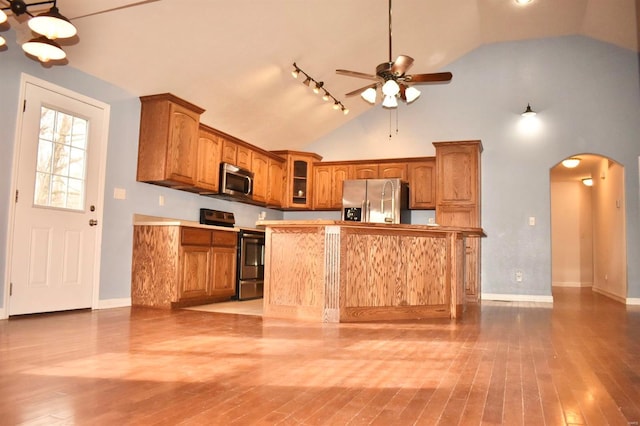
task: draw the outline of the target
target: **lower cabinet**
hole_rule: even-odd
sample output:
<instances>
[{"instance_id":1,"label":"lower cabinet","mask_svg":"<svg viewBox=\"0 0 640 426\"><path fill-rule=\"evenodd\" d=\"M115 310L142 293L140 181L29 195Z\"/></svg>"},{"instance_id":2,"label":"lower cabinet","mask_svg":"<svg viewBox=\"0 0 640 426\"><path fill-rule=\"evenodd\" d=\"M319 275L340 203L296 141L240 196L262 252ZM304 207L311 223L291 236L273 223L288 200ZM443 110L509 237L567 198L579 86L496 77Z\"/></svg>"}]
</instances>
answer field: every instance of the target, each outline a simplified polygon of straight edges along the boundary
<instances>
[{"instance_id":1,"label":"lower cabinet","mask_svg":"<svg viewBox=\"0 0 640 426\"><path fill-rule=\"evenodd\" d=\"M169 308L207 303L231 299L235 294L237 233L232 231L223 231L194 227L171 225L135 225L134 231L132 274L132 305Z\"/></svg>"}]
</instances>

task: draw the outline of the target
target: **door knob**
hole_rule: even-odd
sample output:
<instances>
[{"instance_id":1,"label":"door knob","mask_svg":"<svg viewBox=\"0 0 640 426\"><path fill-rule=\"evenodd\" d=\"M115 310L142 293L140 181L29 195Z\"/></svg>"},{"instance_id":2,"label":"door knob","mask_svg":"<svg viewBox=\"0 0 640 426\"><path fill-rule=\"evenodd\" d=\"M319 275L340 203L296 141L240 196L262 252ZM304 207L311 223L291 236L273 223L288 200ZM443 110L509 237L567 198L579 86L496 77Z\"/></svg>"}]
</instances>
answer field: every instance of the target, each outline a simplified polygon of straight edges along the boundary
<instances>
[{"instance_id":1,"label":"door knob","mask_svg":"<svg viewBox=\"0 0 640 426\"><path fill-rule=\"evenodd\" d=\"M89 221L89 225L92 226L97 226L98 222L96 219L90 219Z\"/></svg>"}]
</instances>

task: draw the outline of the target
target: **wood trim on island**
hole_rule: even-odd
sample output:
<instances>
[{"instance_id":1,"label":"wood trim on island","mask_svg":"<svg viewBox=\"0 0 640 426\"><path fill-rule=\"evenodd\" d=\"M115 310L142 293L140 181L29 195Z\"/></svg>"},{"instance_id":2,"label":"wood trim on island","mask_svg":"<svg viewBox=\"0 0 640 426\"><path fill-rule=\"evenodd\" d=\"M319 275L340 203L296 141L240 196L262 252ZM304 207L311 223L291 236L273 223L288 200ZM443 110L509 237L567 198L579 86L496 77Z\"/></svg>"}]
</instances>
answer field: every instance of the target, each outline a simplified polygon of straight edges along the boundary
<instances>
[{"instance_id":1,"label":"wood trim on island","mask_svg":"<svg viewBox=\"0 0 640 426\"><path fill-rule=\"evenodd\" d=\"M416 319L441 317L456 318L463 314L465 299L465 238L484 236L481 228L358 223L328 220L310 220L306 221L262 221L257 224L266 227L266 257L265 266L264 317L296 319L324 322L343 322Z\"/></svg>"}]
</instances>

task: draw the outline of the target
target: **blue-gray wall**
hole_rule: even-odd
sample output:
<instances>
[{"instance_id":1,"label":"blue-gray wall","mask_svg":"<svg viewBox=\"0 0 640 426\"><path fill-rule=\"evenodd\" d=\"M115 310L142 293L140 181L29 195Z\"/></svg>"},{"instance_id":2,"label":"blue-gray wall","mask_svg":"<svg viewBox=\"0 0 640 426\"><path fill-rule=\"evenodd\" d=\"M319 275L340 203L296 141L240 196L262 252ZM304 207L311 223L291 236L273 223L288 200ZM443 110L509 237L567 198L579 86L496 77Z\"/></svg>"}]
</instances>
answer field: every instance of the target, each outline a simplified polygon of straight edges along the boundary
<instances>
[{"instance_id":1,"label":"blue-gray wall","mask_svg":"<svg viewBox=\"0 0 640 426\"><path fill-rule=\"evenodd\" d=\"M495 44L477 49L449 66L455 78L450 84L423 88L423 95L412 105L398 109L398 134L389 139L389 128L395 128L396 116L378 106L327 136L308 146L304 150L320 153L326 160L434 155L431 141L481 139L484 146L482 157L482 222L488 236L483 240L482 283L484 293L549 295L551 286L549 169L562 159L576 153L596 153L612 158L625 166L629 297L640 297L640 254L638 158L640 154L640 91L637 53L582 37L563 37L543 40ZM207 207L233 211L240 226L252 226L262 208L207 198L136 182L135 177L140 104L137 96L66 66L46 68L25 57L7 31L9 50L0 53L0 275L4 280L10 186L20 76L23 72L110 104L111 114L104 209L100 300L127 299L130 295L132 216L137 213L196 220L199 207ZM538 112L536 130L524 132L519 114L529 101ZM525 281L517 286L512 276L514 268L524 270ZM117 187L127 190L127 200L113 200L113 190ZM429 212L415 212L414 217L421 222L429 216ZM282 212L267 210L269 218L282 218ZM3 298L5 282L0 289L0 309L6 308ZM530 215L538 218L535 228L528 225ZM165 207L158 206L158 195L165 195ZM305 217L323 217L326 213L310 212ZM298 217L293 212L283 217Z\"/></svg>"},{"instance_id":2,"label":"blue-gray wall","mask_svg":"<svg viewBox=\"0 0 640 426\"><path fill-rule=\"evenodd\" d=\"M574 36L539 40L493 44L479 48L447 67L455 76L450 84L422 88L422 96L410 106L402 105L398 112L399 133L395 136L395 115L390 116L393 137L389 139L389 112L378 106L325 137L307 146L305 150L317 152L327 160L362 158L363 154L371 158L430 155L434 154L433 141L481 139L484 147L482 158L482 225L487 235L482 242L482 293L547 296L551 294L550 191L549 169L572 154L591 153L603 155L621 163L625 169L626 227L628 264L628 297L640 297L639 162L640 150L640 99L638 53L583 37ZM527 122L520 115L529 101L538 114L533 122ZM524 281L518 284L514 278L516 268L524 272ZM536 226L530 227L527 219L532 216L536 218Z\"/></svg>"}]
</instances>

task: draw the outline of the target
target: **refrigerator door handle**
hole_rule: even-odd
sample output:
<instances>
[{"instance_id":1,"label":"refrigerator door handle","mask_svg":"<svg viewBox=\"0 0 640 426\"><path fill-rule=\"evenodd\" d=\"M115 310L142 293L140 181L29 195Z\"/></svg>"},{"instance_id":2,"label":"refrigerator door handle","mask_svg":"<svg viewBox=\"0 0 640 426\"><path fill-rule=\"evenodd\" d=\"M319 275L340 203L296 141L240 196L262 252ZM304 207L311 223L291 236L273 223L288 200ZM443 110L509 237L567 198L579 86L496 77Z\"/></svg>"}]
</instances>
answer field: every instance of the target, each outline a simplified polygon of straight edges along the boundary
<instances>
[{"instance_id":1,"label":"refrigerator door handle","mask_svg":"<svg viewBox=\"0 0 640 426\"><path fill-rule=\"evenodd\" d=\"M370 201L368 198L366 201L366 222L370 222Z\"/></svg>"}]
</instances>

